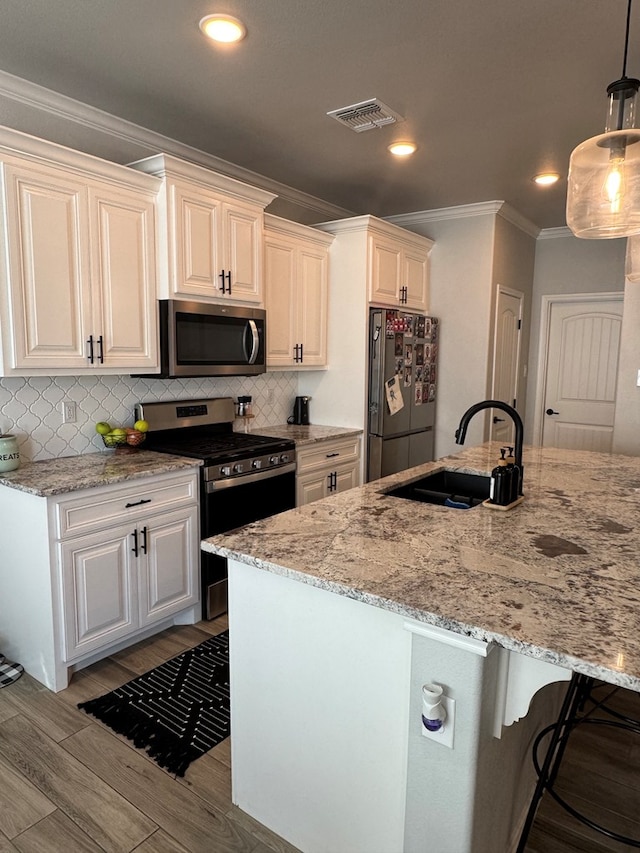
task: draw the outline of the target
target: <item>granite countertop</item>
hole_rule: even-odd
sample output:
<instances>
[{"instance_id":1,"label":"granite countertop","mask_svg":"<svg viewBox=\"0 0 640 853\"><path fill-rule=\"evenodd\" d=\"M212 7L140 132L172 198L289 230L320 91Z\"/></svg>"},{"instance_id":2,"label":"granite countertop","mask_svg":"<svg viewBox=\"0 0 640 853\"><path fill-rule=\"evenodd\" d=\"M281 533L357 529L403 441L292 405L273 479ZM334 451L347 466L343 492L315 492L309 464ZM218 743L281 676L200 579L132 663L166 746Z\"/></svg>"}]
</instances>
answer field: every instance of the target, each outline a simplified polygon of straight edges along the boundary
<instances>
[{"instance_id":1,"label":"granite countertop","mask_svg":"<svg viewBox=\"0 0 640 853\"><path fill-rule=\"evenodd\" d=\"M321 425L295 425L282 424L255 428L254 433L279 438L286 438L294 440L297 447L324 441L362 434L362 429Z\"/></svg>"},{"instance_id":2,"label":"granite countertop","mask_svg":"<svg viewBox=\"0 0 640 853\"><path fill-rule=\"evenodd\" d=\"M640 458L554 449L524 448L524 503L508 512L492 510L481 505L466 511L410 501L382 494L382 490L443 468L488 474L499 456L499 444L488 444L388 477L204 541L203 549L415 619L514 650L640 692Z\"/></svg>"},{"instance_id":3,"label":"granite countertop","mask_svg":"<svg viewBox=\"0 0 640 853\"><path fill-rule=\"evenodd\" d=\"M200 466L200 460L149 451L122 449L23 463L18 469L0 475L0 486L5 486L40 496L47 497L89 488L107 485Z\"/></svg>"}]
</instances>

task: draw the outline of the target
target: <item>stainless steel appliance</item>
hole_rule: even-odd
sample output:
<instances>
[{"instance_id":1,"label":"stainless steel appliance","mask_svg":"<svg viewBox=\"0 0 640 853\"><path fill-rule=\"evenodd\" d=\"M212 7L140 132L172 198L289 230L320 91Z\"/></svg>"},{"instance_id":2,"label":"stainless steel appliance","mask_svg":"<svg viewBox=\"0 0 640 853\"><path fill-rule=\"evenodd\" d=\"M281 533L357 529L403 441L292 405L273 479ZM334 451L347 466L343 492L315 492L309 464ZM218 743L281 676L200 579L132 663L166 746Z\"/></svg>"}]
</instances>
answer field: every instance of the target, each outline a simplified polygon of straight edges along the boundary
<instances>
[{"instance_id":1,"label":"stainless steel appliance","mask_svg":"<svg viewBox=\"0 0 640 853\"><path fill-rule=\"evenodd\" d=\"M234 403L233 398L209 398L204 399L138 404L135 417L145 419L149 425L146 449L203 459L200 481L200 521L202 538L225 532L295 507L295 443L290 440L249 433L233 433ZM227 560L218 556L201 552L201 582L203 618L211 619L227 610Z\"/></svg>"},{"instance_id":2,"label":"stainless steel appliance","mask_svg":"<svg viewBox=\"0 0 640 853\"><path fill-rule=\"evenodd\" d=\"M369 323L368 437L367 479L371 481L434 459L433 431L435 420L439 334L438 318L397 310L375 308L370 310Z\"/></svg>"},{"instance_id":3,"label":"stainless steel appliance","mask_svg":"<svg viewBox=\"0 0 640 853\"><path fill-rule=\"evenodd\" d=\"M263 309L177 300L159 300L159 337L161 373L152 375L158 378L170 378L259 374L266 371L265 349L266 331L266 313Z\"/></svg>"}]
</instances>

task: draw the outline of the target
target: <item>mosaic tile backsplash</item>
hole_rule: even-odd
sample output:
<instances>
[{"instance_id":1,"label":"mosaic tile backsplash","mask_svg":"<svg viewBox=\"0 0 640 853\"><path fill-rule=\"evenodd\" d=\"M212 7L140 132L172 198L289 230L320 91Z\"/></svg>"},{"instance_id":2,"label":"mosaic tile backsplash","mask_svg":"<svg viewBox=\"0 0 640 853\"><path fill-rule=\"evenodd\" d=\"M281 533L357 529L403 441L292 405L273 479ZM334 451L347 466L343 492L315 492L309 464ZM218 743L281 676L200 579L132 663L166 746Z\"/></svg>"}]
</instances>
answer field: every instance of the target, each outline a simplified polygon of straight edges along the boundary
<instances>
[{"instance_id":1,"label":"mosaic tile backsplash","mask_svg":"<svg viewBox=\"0 0 640 853\"><path fill-rule=\"evenodd\" d=\"M250 423L253 431L268 425L283 424L291 413L297 389L297 373L275 372L254 377L212 378L177 380L141 379L124 376L0 377L0 432L17 435L22 460L32 461L105 450L101 437L95 431L96 421L107 421L113 426L132 426L135 403L222 396L251 395L254 418ZM67 400L76 403L77 421L63 424L62 402ZM235 429L243 429L243 421L236 421Z\"/></svg>"}]
</instances>

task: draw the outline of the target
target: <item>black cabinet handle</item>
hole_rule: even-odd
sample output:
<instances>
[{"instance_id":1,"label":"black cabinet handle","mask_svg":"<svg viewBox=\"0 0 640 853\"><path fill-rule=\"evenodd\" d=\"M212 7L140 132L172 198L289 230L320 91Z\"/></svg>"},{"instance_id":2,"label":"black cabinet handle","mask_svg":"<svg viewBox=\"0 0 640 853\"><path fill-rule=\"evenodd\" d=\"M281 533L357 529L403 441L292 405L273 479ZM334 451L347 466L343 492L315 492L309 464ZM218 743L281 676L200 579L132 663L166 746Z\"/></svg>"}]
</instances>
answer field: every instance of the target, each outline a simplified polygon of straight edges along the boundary
<instances>
[{"instance_id":1,"label":"black cabinet handle","mask_svg":"<svg viewBox=\"0 0 640 853\"><path fill-rule=\"evenodd\" d=\"M326 454L326 458L332 458L340 455L339 452L334 452Z\"/></svg>"},{"instance_id":2,"label":"black cabinet handle","mask_svg":"<svg viewBox=\"0 0 640 853\"><path fill-rule=\"evenodd\" d=\"M147 554L147 526L144 526L142 530L142 542L141 547L142 553Z\"/></svg>"},{"instance_id":3,"label":"black cabinet handle","mask_svg":"<svg viewBox=\"0 0 640 853\"><path fill-rule=\"evenodd\" d=\"M151 501L151 499L142 499L136 502L132 502L125 504L125 508L130 508L136 506L152 502Z\"/></svg>"},{"instance_id":4,"label":"black cabinet handle","mask_svg":"<svg viewBox=\"0 0 640 853\"><path fill-rule=\"evenodd\" d=\"M99 354L97 357L98 361L102 364L104 363L104 354L103 337L101 334L98 339Z\"/></svg>"},{"instance_id":5,"label":"black cabinet handle","mask_svg":"<svg viewBox=\"0 0 640 853\"><path fill-rule=\"evenodd\" d=\"M135 529L132 534L134 542L134 546L131 550L137 558L139 554L138 541L138 533L137 529Z\"/></svg>"},{"instance_id":6,"label":"black cabinet handle","mask_svg":"<svg viewBox=\"0 0 640 853\"><path fill-rule=\"evenodd\" d=\"M223 294L226 292L225 285L225 272L223 269L219 275L219 277L222 281L222 285L221 290Z\"/></svg>"},{"instance_id":7,"label":"black cabinet handle","mask_svg":"<svg viewBox=\"0 0 640 853\"><path fill-rule=\"evenodd\" d=\"M94 352L93 339L93 335L90 335L88 340L86 342L89 348L87 358L92 365L94 362Z\"/></svg>"},{"instance_id":8,"label":"black cabinet handle","mask_svg":"<svg viewBox=\"0 0 640 853\"><path fill-rule=\"evenodd\" d=\"M559 415L560 413L556 411L555 412L552 408L548 408L546 411L546 414L549 415Z\"/></svg>"},{"instance_id":9,"label":"black cabinet handle","mask_svg":"<svg viewBox=\"0 0 640 853\"><path fill-rule=\"evenodd\" d=\"M301 363L303 360L303 344L296 344L294 347L294 361L297 363Z\"/></svg>"},{"instance_id":10,"label":"black cabinet handle","mask_svg":"<svg viewBox=\"0 0 640 853\"><path fill-rule=\"evenodd\" d=\"M337 488L337 472L333 471L328 476L329 483L328 484L328 491L331 492L335 491Z\"/></svg>"},{"instance_id":11,"label":"black cabinet handle","mask_svg":"<svg viewBox=\"0 0 640 853\"><path fill-rule=\"evenodd\" d=\"M231 271L227 271L226 277L227 277L228 290L227 291L230 296L232 290L231 287Z\"/></svg>"},{"instance_id":12,"label":"black cabinet handle","mask_svg":"<svg viewBox=\"0 0 640 853\"><path fill-rule=\"evenodd\" d=\"M493 420L493 424L496 424L500 422L505 422L506 419L503 419L496 416L494 416L492 420Z\"/></svg>"}]
</instances>

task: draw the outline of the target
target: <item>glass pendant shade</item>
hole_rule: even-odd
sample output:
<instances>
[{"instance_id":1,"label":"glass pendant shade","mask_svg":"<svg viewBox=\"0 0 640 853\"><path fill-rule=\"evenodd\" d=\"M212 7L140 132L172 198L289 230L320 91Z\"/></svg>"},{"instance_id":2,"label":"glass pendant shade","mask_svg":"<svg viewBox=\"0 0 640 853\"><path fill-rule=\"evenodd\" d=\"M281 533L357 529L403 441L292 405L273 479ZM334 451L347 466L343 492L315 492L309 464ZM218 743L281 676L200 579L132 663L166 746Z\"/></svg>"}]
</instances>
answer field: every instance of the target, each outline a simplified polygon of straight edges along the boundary
<instances>
[{"instance_id":1,"label":"glass pendant shade","mask_svg":"<svg viewBox=\"0 0 640 853\"><path fill-rule=\"evenodd\" d=\"M632 236L627 239L625 270L625 277L632 282L640 282L640 236Z\"/></svg>"},{"instance_id":2,"label":"glass pendant shade","mask_svg":"<svg viewBox=\"0 0 640 853\"><path fill-rule=\"evenodd\" d=\"M566 217L568 226L577 237L597 239L622 237L640 234L640 129L624 129L611 131L589 139L577 146L571 155L569 169Z\"/></svg>"}]
</instances>

